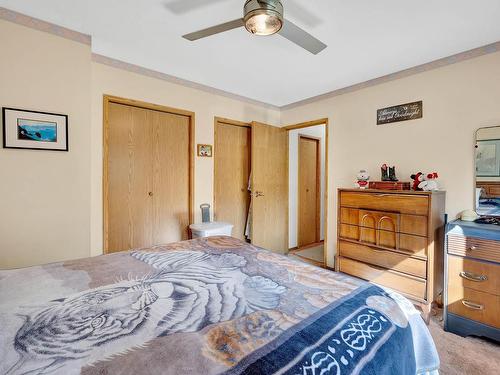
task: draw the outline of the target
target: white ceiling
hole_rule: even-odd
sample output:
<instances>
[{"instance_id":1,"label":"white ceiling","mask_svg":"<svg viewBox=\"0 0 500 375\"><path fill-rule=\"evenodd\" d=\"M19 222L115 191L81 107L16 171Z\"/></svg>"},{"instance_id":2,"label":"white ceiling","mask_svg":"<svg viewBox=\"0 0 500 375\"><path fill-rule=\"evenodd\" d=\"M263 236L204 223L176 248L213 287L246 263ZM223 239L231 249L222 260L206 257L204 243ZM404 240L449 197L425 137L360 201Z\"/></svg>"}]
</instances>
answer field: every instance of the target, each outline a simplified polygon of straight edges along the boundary
<instances>
[{"instance_id":1,"label":"white ceiling","mask_svg":"<svg viewBox=\"0 0 500 375\"><path fill-rule=\"evenodd\" d=\"M194 42L185 41L181 35L206 27L241 17L244 0L0 0L0 6L91 35L93 52L278 106L286 105L304 99L375 78L500 40L500 0L283 0L285 16L327 44L329 48L315 56L279 36L263 37L252 36L242 28ZM188 11L177 11L175 6L188 3L201 5Z\"/></svg>"}]
</instances>

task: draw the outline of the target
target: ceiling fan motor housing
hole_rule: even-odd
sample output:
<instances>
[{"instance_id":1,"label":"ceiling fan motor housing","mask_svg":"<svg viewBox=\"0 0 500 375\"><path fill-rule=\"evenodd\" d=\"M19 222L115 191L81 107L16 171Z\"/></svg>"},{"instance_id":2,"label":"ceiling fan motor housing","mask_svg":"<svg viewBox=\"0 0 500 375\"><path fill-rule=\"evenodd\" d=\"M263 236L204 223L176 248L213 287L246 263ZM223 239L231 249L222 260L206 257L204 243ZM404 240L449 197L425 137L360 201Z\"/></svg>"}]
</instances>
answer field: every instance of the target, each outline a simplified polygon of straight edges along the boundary
<instances>
[{"instance_id":1,"label":"ceiling fan motor housing","mask_svg":"<svg viewBox=\"0 0 500 375\"><path fill-rule=\"evenodd\" d=\"M269 17L274 19L279 22L279 28L272 33L278 32L281 28L283 24L284 19L283 15L284 11L283 6L280 0L247 0L244 6L244 19L245 25L248 31L252 33L256 32L250 28L251 20L261 15L265 15Z\"/></svg>"}]
</instances>

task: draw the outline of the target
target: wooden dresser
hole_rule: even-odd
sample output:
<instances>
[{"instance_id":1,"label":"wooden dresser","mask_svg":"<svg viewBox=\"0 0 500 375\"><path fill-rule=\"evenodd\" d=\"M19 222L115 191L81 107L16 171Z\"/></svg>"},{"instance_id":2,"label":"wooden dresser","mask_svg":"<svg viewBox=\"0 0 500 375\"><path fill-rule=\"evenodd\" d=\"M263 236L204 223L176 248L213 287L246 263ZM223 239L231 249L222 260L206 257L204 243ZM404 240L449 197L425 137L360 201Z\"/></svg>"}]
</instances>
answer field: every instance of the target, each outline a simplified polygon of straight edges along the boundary
<instances>
[{"instance_id":1,"label":"wooden dresser","mask_svg":"<svg viewBox=\"0 0 500 375\"><path fill-rule=\"evenodd\" d=\"M417 303L426 314L430 311L430 305L434 300L439 299L443 286L443 244L445 213L445 192L428 192L345 189L338 189L338 236L336 270L394 289Z\"/></svg>"},{"instance_id":2,"label":"wooden dresser","mask_svg":"<svg viewBox=\"0 0 500 375\"><path fill-rule=\"evenodd\" d=\"M453 221L447 225L445 265L445 309L444 313L445 325L445 330L464 336L470 335L483 336L500 341L500 227L495 225L481 224L459 221Z\"/></svg>"}]
</instances>

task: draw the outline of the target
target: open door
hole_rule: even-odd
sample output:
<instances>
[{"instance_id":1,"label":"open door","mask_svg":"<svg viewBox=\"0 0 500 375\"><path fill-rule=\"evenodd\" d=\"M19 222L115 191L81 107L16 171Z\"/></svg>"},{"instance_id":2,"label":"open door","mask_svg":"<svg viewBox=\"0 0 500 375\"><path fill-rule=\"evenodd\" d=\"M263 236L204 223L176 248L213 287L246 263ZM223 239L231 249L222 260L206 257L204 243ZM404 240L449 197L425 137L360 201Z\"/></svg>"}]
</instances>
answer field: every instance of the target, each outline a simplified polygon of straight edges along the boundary
<instances>
[{"instance_id":1,"label":"open door","mask_svg":"<svg viewBox=\"0 0 500 375\"><path fill-rule=\"evenodd\" d=\"M252 244L282 254L286 253L288 249L288 161L287 133L285 129L254 122L252 126L252 218L251 222L252 228Z\"/></svg>"}]
</instances>

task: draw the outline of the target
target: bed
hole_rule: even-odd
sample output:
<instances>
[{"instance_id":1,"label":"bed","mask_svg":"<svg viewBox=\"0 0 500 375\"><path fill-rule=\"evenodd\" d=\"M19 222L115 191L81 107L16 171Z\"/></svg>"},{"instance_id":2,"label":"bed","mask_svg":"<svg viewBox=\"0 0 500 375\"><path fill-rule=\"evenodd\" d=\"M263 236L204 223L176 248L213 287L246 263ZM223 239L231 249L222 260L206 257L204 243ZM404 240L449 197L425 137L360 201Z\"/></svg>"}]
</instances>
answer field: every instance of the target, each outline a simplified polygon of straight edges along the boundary
<instances>
[{"instance_id":1,"label":"bed","mask_svg":"<svg viewBox=\"0 0 500 375\"><path fill-rule=\"evenodd\" d=\"M15 270L0 271L0 374L228 374L417 374L437 373L439 360L428 330L418 312L409 301L397 293L345 275L318 268L253 246L230 237L211 237L126 252Z\"/></svg>"}]
</instances>

